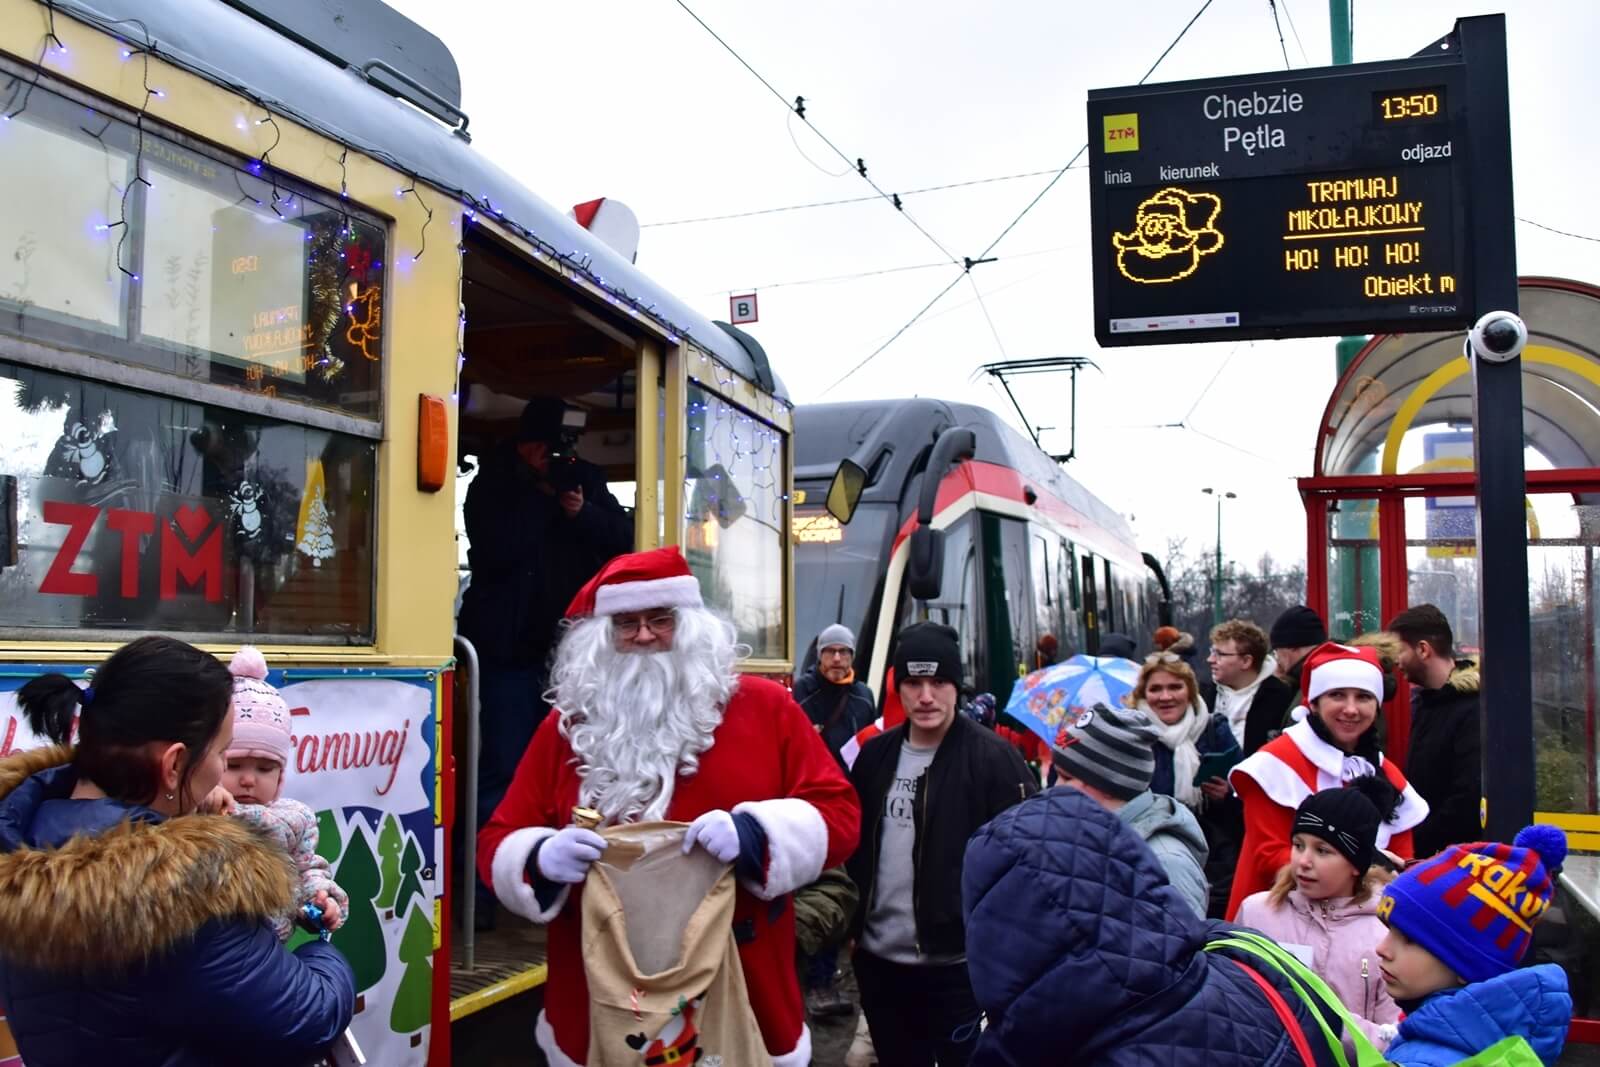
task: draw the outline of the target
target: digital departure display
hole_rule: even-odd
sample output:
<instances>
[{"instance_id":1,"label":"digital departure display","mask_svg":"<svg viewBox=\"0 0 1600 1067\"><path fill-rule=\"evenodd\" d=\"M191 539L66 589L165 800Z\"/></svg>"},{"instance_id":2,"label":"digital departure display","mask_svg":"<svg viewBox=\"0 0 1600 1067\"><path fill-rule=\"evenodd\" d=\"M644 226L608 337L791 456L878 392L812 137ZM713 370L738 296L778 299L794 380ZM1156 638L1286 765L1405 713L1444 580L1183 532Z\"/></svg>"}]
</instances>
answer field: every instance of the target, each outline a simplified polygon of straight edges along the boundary
<instances>
[{"instance_id":1,"label":"digital departure display","mask_svg":"<svg viewBox=\"0 0 1600 1067\"><path fill-rule=\"evenodd\" d=\"M1460 113L1466 71L1456 55L1090 93L1090 180L1097 339L1109 345L1455 328L1468 325L1473 307L1468 243L1465 116Z\"/></svg>"}]
</instances>

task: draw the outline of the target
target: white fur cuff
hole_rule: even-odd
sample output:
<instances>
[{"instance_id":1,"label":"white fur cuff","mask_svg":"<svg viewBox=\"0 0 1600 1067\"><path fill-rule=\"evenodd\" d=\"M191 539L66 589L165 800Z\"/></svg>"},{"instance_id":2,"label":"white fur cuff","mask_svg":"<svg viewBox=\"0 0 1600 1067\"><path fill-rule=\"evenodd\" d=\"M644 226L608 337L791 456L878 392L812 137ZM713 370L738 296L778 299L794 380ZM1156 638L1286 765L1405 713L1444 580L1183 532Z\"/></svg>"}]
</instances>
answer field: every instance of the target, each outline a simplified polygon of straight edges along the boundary
<instances>
[{"instance_id":1,"label":"white fur cuff","mask_svg":"<svg viewBox=\"0 0 1600 1067\"><path fill-rule=\"evenodd\" d=\"M799 798L789 797L742 803L734 807L733 814L745 813L755 818L767 836L767 859L764 882L760 884L745 883L747 888L760 899L771 900L812 883L822 872L828 849L828 832L826 824L815 806Z\"/></svg>"},{"instance_id":2,"label":"white fur cuff","mask_svg":"<svg viewBox=\"0 0 1600 1067\"><path fill-rule=\"evenodd\" d=\"M536 923L549 923L560 911L570 894L570 887L564 887L548 910L541 908L533 888L526 879L526 866L529 857L539 843L558 832L546 827L527 827L514 831L504 838L496 850L491 862L492 888L499 902L510 910Z\"/></svg>"},{"instance_id":3,"label":"white fur cuff","mask_svg":"<svg viewBox=\"0 0 1600 1067\"><path fill-rule=\"evenodd\" d=\"M643 611L656 608L697 607L703 606L699 583L693 575L677 575L671 577L603 585L596 590L594 614L607 616L625 612Z\"/></svg>"},{"instance_id":4,"label":"white fur cuff","mask_svg":"<svg viewBox=\"0 0 1600 1067\"><path fill-rule=\"evenodd\" d=\"M808 1028L803 1023L799 1042L793 1050L788 1053L780 1055L771 1055L772 1067L809 1067L812 1061L812 1044Z\"/></svg>"},{"instance_id":5,"label":"white fur cuff","mask_svg":"<svg viewBox=\"0 0 1600 1067\"><path fill-rule=\"evenodd\" d=\"M567 1057L557 1044L553 1029L548 1020L547 1011L541 1010L537 1016L536 1027L536 1041L550 1067L583 1067Z\"/></svg>"}]
</instances>

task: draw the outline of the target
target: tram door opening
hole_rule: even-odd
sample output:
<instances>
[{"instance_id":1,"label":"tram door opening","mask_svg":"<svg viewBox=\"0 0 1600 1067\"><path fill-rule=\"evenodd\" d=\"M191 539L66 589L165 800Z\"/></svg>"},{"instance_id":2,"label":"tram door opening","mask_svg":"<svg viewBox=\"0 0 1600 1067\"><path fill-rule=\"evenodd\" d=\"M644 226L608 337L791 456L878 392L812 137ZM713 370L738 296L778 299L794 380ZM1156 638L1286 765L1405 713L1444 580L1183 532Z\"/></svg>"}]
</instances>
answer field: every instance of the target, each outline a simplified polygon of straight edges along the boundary
<instances>
[{"instance_id":1,"label":"tram door opening","mask_svg":"<svg viewBox=\"0 0 1600 1067\"><path fill-rule=\"evenodd\" d=\"M638 457L635 421L640 339L577 291L485 233L473 232L464 239L462 296L463 356L460 371L456 513L459 633L472 642L480 660L482 747L474 760L467 729L454 729L458 812L463 812L473 766L492 783L506 776L495 746L506 746L492 702L504 703L520 669L536 691L570 596L608 557L633 549ZM524 924L501 922L494 930L480 929L475 940L479 959L502 963L513 972L542 960L542 937L523 945ZM452 876L457 901L474 886L457 861ZM522 429L525 410L536 414L542 439L531 443ZM458 820L455 837L459 849L475 829ZM487 785L477 790L480 823L491 813L485 810ZM479 893L477 907L493 914L493 901ZM579 497L578 512L565 511Z\"/></svg>"}]
</instances>

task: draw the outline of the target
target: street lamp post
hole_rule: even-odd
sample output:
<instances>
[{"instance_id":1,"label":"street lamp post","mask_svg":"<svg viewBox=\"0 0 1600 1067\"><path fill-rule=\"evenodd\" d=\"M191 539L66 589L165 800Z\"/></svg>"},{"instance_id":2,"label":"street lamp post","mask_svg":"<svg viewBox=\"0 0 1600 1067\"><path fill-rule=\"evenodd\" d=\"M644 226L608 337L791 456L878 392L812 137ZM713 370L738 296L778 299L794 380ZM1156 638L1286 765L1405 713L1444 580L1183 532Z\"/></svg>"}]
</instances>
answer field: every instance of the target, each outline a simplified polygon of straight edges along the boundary
<instances>
[{"instance_id":1,"label":"street lamp post","mask_svg":"<svg viewBox=\"0 0 1600 1067\"><path fill-rule=\"evenodd\" d=\"M1206 487L1201 492L1216 497L1217 511L1214 599L1214 626L1222 622L1222 574L1221 523L1223 499L1237 499L1234 492Z\"/></svg>"}]
</instances>

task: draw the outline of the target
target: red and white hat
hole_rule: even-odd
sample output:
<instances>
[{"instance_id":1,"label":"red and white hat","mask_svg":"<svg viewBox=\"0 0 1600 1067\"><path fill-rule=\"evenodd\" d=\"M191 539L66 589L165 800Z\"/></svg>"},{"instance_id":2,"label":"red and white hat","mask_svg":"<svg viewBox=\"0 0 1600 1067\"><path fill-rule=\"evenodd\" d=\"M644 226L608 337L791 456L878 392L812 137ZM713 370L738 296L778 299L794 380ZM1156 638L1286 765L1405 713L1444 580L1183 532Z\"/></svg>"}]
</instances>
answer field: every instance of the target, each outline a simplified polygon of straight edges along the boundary
<instances>
[{"instance_id":1,"label":"red and white hat","mask_svg":"<svg viewBox=\"0 0 1600 1067\"><path fill-rule=\"evenodd\" d=\"M673 546L617 556L605 565L576 595L567 610L566 617L570 619L599 615L607 616L656 608L701 607L703 603L699 583L690 570L679 548Z\"/></svg>"},{"instance_id":2,"label":"red and white hat","mask_svg":"<svg viewBox=\"0 0 1600 1067\"><path fill-rule=\"evenodd\" d=\"M1308 705L1321 695L1335 689L1346 688L1369 692L1381 702L1384 693L1383 670L1377 652L1371 647L1354 647L1326 641L1307 655L1303 672L1303 688Z\"/></svg>"}]
</instances>

